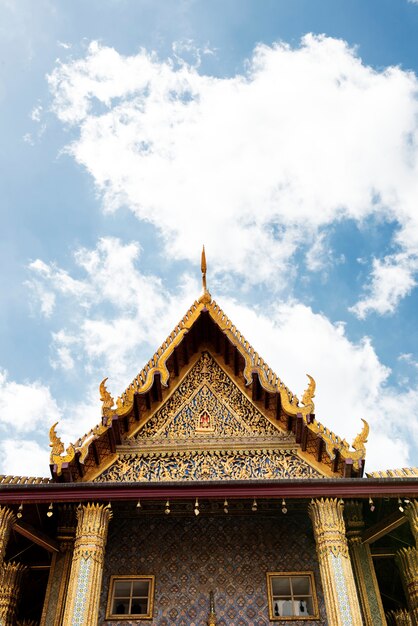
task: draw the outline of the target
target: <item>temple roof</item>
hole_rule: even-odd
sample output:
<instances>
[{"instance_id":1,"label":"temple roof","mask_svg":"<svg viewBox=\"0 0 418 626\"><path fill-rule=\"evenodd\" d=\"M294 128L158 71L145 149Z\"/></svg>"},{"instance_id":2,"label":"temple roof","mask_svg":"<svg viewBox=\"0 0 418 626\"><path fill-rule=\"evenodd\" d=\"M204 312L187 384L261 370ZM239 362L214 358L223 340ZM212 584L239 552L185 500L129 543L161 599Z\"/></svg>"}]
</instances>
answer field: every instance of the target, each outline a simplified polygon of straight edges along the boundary
<instances>
[{"instance_id":1,"label":"temple roof","mask_svg":"<svg viewBox=\"0 0 418 626\"><path fill-rule=\"evenodd\" d=\"M51 447L51 471L54 479L71 481L90 480L94 468L105 469L114 461L117 447L137 433L165 401L172 389L190 369L189 363L192 357L203 349L207 349L221 360L229 375L278 432L292 433L300 454L324 476L335 477L361 476L364 468L365 446L369 429L365 420L362 432L355 438L351 449L348 443L329 430L316 420L314 402L315 380L308 374L309 384L300 401L267 364L212 298L206 286L206 257L202 252L202 272L203 294L192 305L164 342L116 401L116 407L112 396L106 388L106 379L99 385L102 404L102 419L100 423L64 451L64 446L56 433L56 423L50 429Z\"/></svg>"}]
</instances>

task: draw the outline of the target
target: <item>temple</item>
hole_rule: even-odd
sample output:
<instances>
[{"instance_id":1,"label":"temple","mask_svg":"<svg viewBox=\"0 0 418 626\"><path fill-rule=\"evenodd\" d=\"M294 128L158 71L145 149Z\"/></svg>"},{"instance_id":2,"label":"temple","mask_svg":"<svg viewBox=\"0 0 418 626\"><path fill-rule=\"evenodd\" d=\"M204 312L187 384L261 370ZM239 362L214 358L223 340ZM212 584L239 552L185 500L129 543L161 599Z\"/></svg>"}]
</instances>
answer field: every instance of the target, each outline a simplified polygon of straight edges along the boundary
<instances>
[{"instance_id":1,"label":"temple","mask_svg":"<svg viewBox=\"0 0 418 626\"><path fill-rule=\"evenodd\" d=\"M206 280L206 257L202 251L202 294L115 403L104 378L101 384L97 426L72 444L65 446L59 436L59 423L50 427L50 478L0 476L0 626L76 626L154 624L158 626L264 626L271 624L350 626L418 625L418 469L412 468L365 474L365 463L368 423L359 421L358 435L351 445L321 424L314 411L315 381L309 374L305 391L299 399L261 358L209 294Z\"/></svg>"}]
</instances>

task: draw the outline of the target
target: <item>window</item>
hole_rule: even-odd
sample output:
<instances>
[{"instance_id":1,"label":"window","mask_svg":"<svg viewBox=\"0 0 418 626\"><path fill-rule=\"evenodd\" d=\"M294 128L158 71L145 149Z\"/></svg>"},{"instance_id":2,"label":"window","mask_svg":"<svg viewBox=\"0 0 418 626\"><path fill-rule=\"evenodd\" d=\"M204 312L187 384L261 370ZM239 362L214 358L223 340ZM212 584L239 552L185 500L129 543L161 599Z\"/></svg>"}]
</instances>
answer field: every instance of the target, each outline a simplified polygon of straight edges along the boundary
<instances>
[{"instance_id":1,"label":"window","mask_svg":"<svg viewBox=\"0 0 418 626\"><path fill-rule=\"evenodd\" d=\"M272 573L267 573L268 597L269 601L269 614L270 620L319 619L318 608L315 589L314 577L312 572L274 572Z\"/></svg>"},{"instance_id":2,"label":"window","mask_svg":"<svg viewBox=\"0 0 418 626\"><path fill-rule=\"evenodd\" d=\"M154 583L154 576L128 576L122 577L116 576L112 576L110 580L109 592L106 619L123 619L122 615L127 619L137 618L146 619L152 619L153 615Z\"/></svg>"}]
</instances>

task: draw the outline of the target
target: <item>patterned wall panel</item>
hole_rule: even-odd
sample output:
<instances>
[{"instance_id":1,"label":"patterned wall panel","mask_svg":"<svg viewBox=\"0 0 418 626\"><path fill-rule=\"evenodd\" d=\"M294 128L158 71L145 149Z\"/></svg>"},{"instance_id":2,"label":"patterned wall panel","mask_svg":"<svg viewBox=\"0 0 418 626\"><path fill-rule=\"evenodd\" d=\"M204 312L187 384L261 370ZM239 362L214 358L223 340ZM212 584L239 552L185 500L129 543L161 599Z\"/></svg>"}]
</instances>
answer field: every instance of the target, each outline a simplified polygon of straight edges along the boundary
<instances>
[{"instance_id":1,"label":"patterned wall panel","mask_svg":"<svg viewBox=\"0 0 418 626\"><path fill-rule=\"evenodd\" d=\"M255 512L252 516L186 517L164 516L154 517L140 514L134 519L120 519L116 514L109 528L109 537L107 545L99 622L99 626L145 624L159 626L202 626L207 623L209 608L209 591L214 590L216 611L219 626L266 626L270 624L283 624L321 626L326 625L323 597L314 541L308 517L299 512L269 517ZM313 570L317 588L321 619L312 621L270 622L268 616L266 571L304 571ZM104 621L110 575L154 574L156 578L154 620L122 620Z\"/></svg>"}]
</instances>

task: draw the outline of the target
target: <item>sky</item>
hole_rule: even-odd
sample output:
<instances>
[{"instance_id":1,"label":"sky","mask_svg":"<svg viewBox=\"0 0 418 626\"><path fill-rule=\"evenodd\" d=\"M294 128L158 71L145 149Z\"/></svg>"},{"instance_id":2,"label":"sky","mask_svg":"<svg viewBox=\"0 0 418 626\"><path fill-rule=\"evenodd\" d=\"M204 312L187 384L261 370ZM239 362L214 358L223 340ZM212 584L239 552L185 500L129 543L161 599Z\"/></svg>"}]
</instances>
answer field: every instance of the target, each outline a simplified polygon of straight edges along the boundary
<instances>
[{"instance_id":1,"label":"sky","mask_svg":"<svg viewBox=\"0 0 418 626\"><path fill-rule=\"evenodd\" d=\"M290 389L301 398L310 374L316 379L316 419L351 442L367 420L371 424L365 471L418 465L418 41L418 2L405 0L178 0L0 0L0 214L0 473L39 476L49 475L49 427L55 422L66 446L100 422L99 382L106 376L113 397L120 395L201 292L200 250L206 246L209 290L228 316Z\"/></svg>"}]
</instances>

